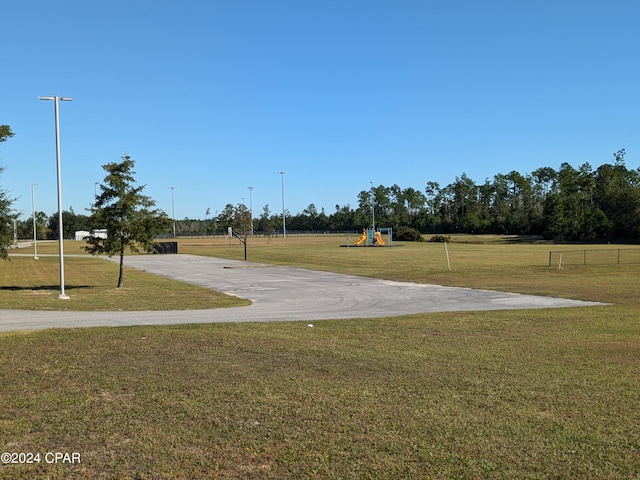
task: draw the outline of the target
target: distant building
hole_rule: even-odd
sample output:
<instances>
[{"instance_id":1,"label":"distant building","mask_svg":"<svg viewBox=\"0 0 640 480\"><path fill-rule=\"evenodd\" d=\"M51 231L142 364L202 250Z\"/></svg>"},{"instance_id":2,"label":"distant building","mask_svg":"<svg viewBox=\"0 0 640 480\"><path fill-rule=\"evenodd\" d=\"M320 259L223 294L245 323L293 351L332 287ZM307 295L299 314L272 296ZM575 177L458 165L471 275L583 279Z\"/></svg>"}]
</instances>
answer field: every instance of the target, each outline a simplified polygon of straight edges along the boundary
<instances>
[{"instance_id":1,"label":"distant building","mask_svg":"<svg viewBox=\"0 0 640 480\"><path fill-rule=\"evenodd\" d=\"M95 229L91 232L85 231L76 231L73 238L77 241L85 240L91 237L107 239L107 229Z\"/></svg>"}]
</instances>

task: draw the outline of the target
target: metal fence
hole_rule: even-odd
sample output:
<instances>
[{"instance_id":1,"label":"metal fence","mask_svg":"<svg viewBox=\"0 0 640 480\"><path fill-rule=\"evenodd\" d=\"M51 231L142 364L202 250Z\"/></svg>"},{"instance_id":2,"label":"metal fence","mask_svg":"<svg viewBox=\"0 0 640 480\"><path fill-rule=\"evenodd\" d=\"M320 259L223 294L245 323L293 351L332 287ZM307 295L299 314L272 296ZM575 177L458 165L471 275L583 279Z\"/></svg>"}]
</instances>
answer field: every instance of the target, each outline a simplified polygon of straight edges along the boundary
<instances>
[{"instance_id":1,"label":"metal fence","mask_svg":"<svg viewBox=\"0 0 640 480\"><path fill-rule=\"evenodd\" d=\"M549 266L576 265L604 265L627 264L640 264L640 248L610 248L606 249L559 250L549 252Z\"/></svg>"}]
</instances>

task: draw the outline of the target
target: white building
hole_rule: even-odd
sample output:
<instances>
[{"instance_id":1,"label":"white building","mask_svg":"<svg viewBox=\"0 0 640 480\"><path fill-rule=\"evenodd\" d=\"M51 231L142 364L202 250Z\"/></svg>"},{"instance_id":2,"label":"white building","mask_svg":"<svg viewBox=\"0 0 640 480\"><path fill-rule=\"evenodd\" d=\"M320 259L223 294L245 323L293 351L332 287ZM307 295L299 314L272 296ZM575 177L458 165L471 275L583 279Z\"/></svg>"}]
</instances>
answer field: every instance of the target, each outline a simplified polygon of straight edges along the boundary
<instances>
[{"instance_id":1,"label":"white building","mask_svg":"<svg viewBox=\"0 0 640 480\"><path fill-rule=\"evenodd\" d=\"M93 237L107 239L107 229L95 229L91 232L85 231L76 231L73 238L77 241L85 240L90 237Z\"/></svg>"},{"instance_id":2,"label":"white building","mask_svg":"<svg viewBox=\"0 0 640 480\"><path fill-rule=\"evenodd\" d=\"M74 236L74 240L79 241L84 240L92 235L87 231L75 231Z\"/></svg>"}]
</instances>

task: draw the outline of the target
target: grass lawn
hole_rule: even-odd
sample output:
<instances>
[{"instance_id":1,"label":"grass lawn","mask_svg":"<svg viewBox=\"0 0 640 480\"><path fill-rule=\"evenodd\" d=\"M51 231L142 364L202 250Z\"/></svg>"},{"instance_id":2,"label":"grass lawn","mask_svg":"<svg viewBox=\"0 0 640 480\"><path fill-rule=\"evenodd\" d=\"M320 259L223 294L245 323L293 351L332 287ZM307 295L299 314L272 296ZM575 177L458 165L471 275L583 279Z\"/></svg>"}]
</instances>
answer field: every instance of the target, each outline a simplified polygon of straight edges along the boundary
<instances>
[{"instance_id":1,"label":"grass lawn","mask_svg":"<svg viewBox=\"0 0 640 480\"><path fill-rule=\"evenodd\" d=\"M10 261L0 263L0 308L19 309L77 311L118 311L196 309L218 308L248 305L249 301L204 288L144 273L134 269L126 269L123 288L117 289L119 265L104 259L72 256L65 258L65 291L70 300L60 300L59 263L57 257L40 256L38 260L28 257L11 257Z\"/></svg>"},{"instance_id":2,"label":"grass lawn","mask_svg":"<svg viewBox=\"0 0 640 480\"><path fill-rule=\"evenodd\" d=\"M640 266L567 267L560 270L546 266L549 246L498 242L448 244L452 270L448 272L443 244L408 244L394 248L339 248L346 238L285 239L248 245L249 260L406 280L558 295L614 303L608 307L517 311L424 314L405 317L316 322L311 329L301 322L264 324L260 323L81 329L0 334L0 441L7 452L79 452L81 464L0 464L0 478L147 478L302 478L539 479L556 478L627 479L640 477L640 328L638 324ZM242 259L242 249L224 239L211 242L181 239L180 251ZM138 281L127 271L125 291ZM56 286L56 269L42 285ZM23 291L4 288L0 295L16 295ZM16 283L0 276L6 288ZM93 280L77 281L93 288ZM152 281L140 272L142 284Z\"/></svg>"}]
</instances>

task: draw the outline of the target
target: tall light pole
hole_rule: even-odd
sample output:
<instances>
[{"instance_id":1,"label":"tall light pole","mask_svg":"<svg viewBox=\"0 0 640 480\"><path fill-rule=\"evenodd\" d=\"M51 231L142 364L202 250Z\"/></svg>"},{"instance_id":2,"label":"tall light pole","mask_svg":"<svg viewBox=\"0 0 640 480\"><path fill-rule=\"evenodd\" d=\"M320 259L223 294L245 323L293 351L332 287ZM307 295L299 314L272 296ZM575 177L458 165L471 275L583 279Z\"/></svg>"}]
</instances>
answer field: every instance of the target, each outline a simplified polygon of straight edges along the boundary
<instances>
[{"instance_id":1,"label":"tall light pole","mask_svg":"<svg viewBox=\"0 0 640 480\"><path fill-rule=\"evenodd\" d=\"M69 297L65 294L64 275L64 260L63 241L64 237L63 232L62 195L61 173L60 158L59 118L59 101L72 101L72 98L55 96L45 96L43 97L39 97L40 100L50 100L54 101L55 126L56 144L57 181L58 205L59 239L59 250L60 290L59 299L68 299Z\"/></svg>"},{"instance_id":2,"label":"tall light pole","mask_svg":"<svg viewBox=\"0 0 640 480\"><path fill-rule=\"evenodd\" d=\"M372 218L372 226L374 233L375 231L375 191L373 186L373 182L371 180L370 185L371 183L371 192L372 190L371 198Z\"/></svg>"},{"instance_id":3,"label":"tall light pole","mask_svg":"<svg viewBox=\"0 0 640 480\"><path fill-rule=\"evenodd\" d=\"M37 230L36 221L35 198L35 188L36 184L31 183L30 186L31 186L32 200L32 208L33 226L33 230L34 252L34 260L38 260L37 251Z\"/></svg>"},{"instance_id":4,"label":"tall light pole","mask_svg":"<svg viewBox=\"0 0 640 480\"><path fill-rule=\"evenodd\" d=\"M174 191L176 187L169 187L170 191L171 189L172 207L172 211L173 231L173 238L177 237L176 236L176 224L175 219L174 200Z\"/></svg>"},{"instance_id":5,"label":"tall light pole","mask_svg":"<svg viewBox=\"0 0 640 480\"><path fill-rule=\"evenodd\" d=\"M253 225L253 221L252 202L252 192L254 188L253 186L249 186L248 189L250 193L250 227L252 237L254 233Z\"/></svg>"},{"instance_id":6,"label":"tall light pole","mask_svg":"<svg viewBox=\"0 0 640 480\"><path fill-rule=\"evenodd\" d=\"M281 172L276 172L281 175L282 179L282 208L283 230L283 238L286 238L286 222L285 207L285 203L284 182L284 175L286 175L286 171L279 171Z\"/></svg>"}]
</instances>

